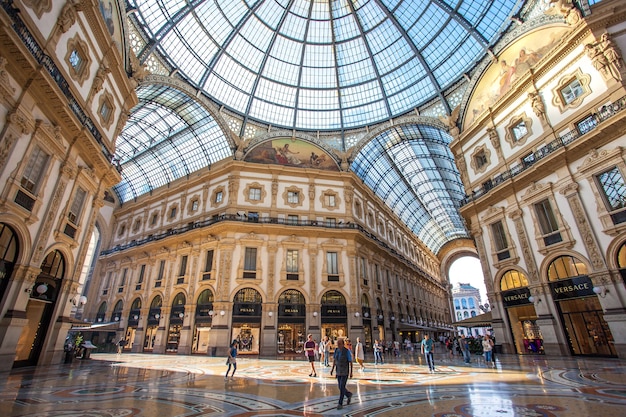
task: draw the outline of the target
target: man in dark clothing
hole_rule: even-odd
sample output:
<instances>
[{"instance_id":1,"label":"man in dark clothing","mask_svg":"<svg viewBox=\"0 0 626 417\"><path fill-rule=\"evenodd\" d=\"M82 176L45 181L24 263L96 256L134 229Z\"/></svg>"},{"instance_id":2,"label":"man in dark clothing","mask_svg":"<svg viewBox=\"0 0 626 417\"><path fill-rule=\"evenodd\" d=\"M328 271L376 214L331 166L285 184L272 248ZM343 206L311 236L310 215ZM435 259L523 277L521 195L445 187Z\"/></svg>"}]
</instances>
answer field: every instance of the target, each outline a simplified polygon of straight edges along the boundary
<instances>
[{"instance_id":1,"label":"man in dark clothing","mask_svg":"<svg viewBox=\"0 0 626 417\"><path fill-rule=\"evenodd\" d=\"M336 367L336 373L340 395L337 409L342 409L344 396L346 396L348 405L351 403L352 393L347 390L346 386L348 378L352 378L353 370L353 361L351 351L344 346L344 339L337 339L337 347L334 352L332 368L330 374L332 375Z\"/></svg>"}]
</instances>

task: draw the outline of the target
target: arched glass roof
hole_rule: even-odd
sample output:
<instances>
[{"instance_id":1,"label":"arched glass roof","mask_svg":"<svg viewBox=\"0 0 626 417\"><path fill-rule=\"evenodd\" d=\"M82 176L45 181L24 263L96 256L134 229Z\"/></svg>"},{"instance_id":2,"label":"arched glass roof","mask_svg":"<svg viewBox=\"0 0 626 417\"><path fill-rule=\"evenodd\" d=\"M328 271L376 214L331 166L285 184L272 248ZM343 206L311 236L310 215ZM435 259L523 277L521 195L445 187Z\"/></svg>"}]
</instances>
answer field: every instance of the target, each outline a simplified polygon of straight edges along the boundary
<instances>
[{"instance_id":1,"label":"arched glass roof","mask_svg":"<svg viewBox=\"0 0 626 417\"><path fill-rule=\"evenodd\" d=\"M465 195L459 174L448 146L452 138L441 130L430 126L420 125L409 125L393 128L379 135L364 146L353 161L351 168L433 252L437 253L444 244L454 239L468 236L464 223L458 211L461 201Z\"/></svg>"},{"instance_id":2,"label":"arched glass roof","mask_svg":"<svg viewBox=\"0 0 626 417\"><path fill-rule=\"evenodd\" d=\"M509 17L519 10L522 0L181 0L128 0L134 21L145 42L136 49L141 62L147 62L155 52L179 76L221 104L247 118L276 126L307 130L342 130L370 125L405 113L437 97L449 111L443 92L481 59L510 23Z\"/></svg>"},{"instance_id":3,"label":"arched glass roof","mask_svg":"<svg viewBox=\"0 0 626 417\"><path fill-rule=\"evenodd\" d=\"M209 112L195 100L186 94L169 86L159 85L147 85L137 88L139 103L131 110L131 114L127 123L117 140L116 157L122 168L122 180L114 188L121 202L126 202L159 187L232 155L228 142L223 132Z\"/></svg>"}]
</instances>

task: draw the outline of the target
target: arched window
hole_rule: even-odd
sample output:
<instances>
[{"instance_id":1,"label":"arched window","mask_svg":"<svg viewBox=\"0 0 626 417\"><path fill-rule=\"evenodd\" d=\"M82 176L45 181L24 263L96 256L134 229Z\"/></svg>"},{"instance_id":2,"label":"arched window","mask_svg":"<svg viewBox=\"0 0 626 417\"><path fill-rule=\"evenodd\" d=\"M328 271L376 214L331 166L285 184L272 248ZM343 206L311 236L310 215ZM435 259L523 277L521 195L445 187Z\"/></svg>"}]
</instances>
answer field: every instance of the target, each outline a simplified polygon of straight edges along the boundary
<instances>
[{"instance_id":1,"label":"arched window","mask_svg":"<svg viewBox=\"0 0 626 417\"><path fill-rule=\"evenodd\" d=\"M279 296L278 303L281 304L305 304L305 299L303 295L299 290L290 289L285 291Z\"/></svg>"},{"instance_id":2,"label":"arched window","mask_svg":"<svg viewBox=\"0 0 626 417\"><path fill-rule=\"evenodd\" d=\"M587 275L587 268L585 264L576 258L568 255L569 256L561 256L555 259L550 265L548 269L548 277L549 281L555 281L583 275Z\"/></svg>"},{"instance_id":3,"label":"arched window","mask_svg":"<svg viewBox=\"0 0 626 417\"><path fill-rule=\"evenodd\" d=\"M162 306L162 299L160 295L156 295L158 296L154 297L151 303L150 307L151 309L156 308L161 308Z\"/></svg>"},{"instance_id":4,"label":"arched window","mask_svg":"<svg viewBox=\"0 0 626 417\"><path fill-rule=\"evenodd\" d=\"M456 310L460 310L460 304L459 299L454 299L454 305Z\"/></svg>"},{"instance_id":5,"label":"arched window","mask_svg":"<svg viewBox=\"0 0 626 417\"><path fill-rule=\"evenodd\" d=\"M462 314L459 310L459 312L457 312L457 320L461 320L462 318Z\"/></svg>"},{"instance_id":6,"label":"arched window","mask_svg":"<svg viewBox=\"0 0 626 417\"><path fill-rule=\"evenodd\" d=\"M464 298L461 299L461 304L463 309L467 309L467 300Z\"/></svg>"},{"instance_id":7,"label":"arched window","mask_svg":"<svg viewBox=\"0 0 626 417\"><path fill-rule=\"evenodd\" d=\"M619 268L623 278L626 277L626 242L624 242L618 251L617 256L617 262L618 268Z\"/></svg>"},{"instance_id":8,"label":"arched window","mask_svg":"<svg viewBox=\"0 0 626 417\"><path fill-rule=\"evenodd\" d=\"M475 301L473 297L471 297L471 299L470 297L468 301L469 305L469 308L472 309L476 308L475 303Z\"/></svg>"},{"instance_id":9,"label":"arched window","mask_svg":"<svg viewBox=\"0 0 626 417\"><path fill-rule=\"evenodd\" d=\"M129 326L134 326L138 325L138 320L140 316L141 312L141 305L142 305L140 297L136 297L133 301L129 312L128 321Z\"/></svg>"},{"instance_id":10,"label":"arched window","mask_svg":"<svg viewBox=\"0 0 626 417\"><path fill-rule=\"evenodd\" d=\"M214 302L214 295L210 289L205 289L207 290L202 291L199 296L197 302L198 305L202 305L211 304Z\"/></svg>"},{"instance_id":11,"label":"arched window","mask_svg":"<svg viewBox=\"0 0 626 417\"><path fill-rule=\"evenodd\" d=\"M65 263L63 255L57 250L51 252L46 256L41 265L41 271L36 280L31 292L31 298L35 298L50 301L56 301L61 285L61 280L63 279L65 270Z\"/></svg>"},{"instance_id":12,"label":"arched window","mask_svg":"<svg viewBox=\"0 0 626 417\"><path fill-rule=\"evenodd\" d=\"M322 296L321 303L321 304L332 305L345 305L346 303L345 297L339 292L334 290L330 290L332 291L328 291ZM391 303L390 306L391 308Z\"/></svg>"},{"instance_id":13,"label":"arched window","mask_svg":"<svg viewBox=\"0 0 626 417\"><path fill-rule=\"evenodd\" d=\"M142 306L141 300L138 296L133 302L131 305L131 310L137 310L141 309L141 304Z\"/></svg>"},{"instance_id":14,"label":"arched window","mask_svg":"<svg viewBox=\"0 0 626 417\"><path fill-rule=\"evenodd\" d=\"M233 301L236 303L262 303L262 298L259 292L252 288L245 288L238 291L234 297Z\"/></svg>"},{"instance_id":15,"label":"arched window","mask_svg":"<svg viewBox=\"0 0 626 417\"><path fill-rule=\"evenodd\" d=\"M106 302L102 302L99 308L96 316L96 320L97 322L101 322L104 321L105 314L106 314L107 307L107 303Z\"/></svg>"},{"instance_id":16,"label":"arched window","mask_svg":"<svg viewBox=\"0 0 626 417\"><path fill-rule=\"evenodd\" d=\"M468 311L464 311L463 313L463 317L465 318L469 318L469 314Z\"/></svg>"},{"instance_id":17,"label":"arched window","mask_svg":"<svg viewBox=\"0 0 626 417\"><path fill-rule=\"evenodd\" d=\"M184 294L185 293L179 292L175 297L172 303L172 307L180 306L184 306L185 304L186 298Z\"/></svg>"},{"instance_id":18,"label":"arched window","mask_svg":"<svg viewBox=\"0 0 626 417\"><path fill-rule=\"evenodd\" d=\"M501 291L505 291L510 290L516 288L520 288L528 286L528 281L527 277L523 273L516 270L509 270L504 273L500 281L500 285Z\"/></svg>"},{"instance_id":19,"label":"arched window","mask_svg":"<svg viewBox=\"0 0 626 417\"><path fill-rule=\"evenodd\" d=\"M197 299L196 312L196 323L209 323L212 319L213 313L214 293L209 289L204 289L200 294Z\"/></svg>"},{"instance_id":20,"label":"arched window","mask_svg":"<svg viewBox=\"0 0 626 417\"><path fill-rule=\"evenodd\" d=\"M471 311L471 317L476 317L476 312L475 311Z\"/></svg>"},{"instance_id":21,"label":"arched window","mask_svg":"<svg viewBox=\"0 0 626 417\"><path fill-rule=\"evenodd\" d=\"M122 300L118 300L118 302L116 303L112 312L111 319L110 321L119 321L121 317L123 307L123 303Z\"/></svg>"},{"instance_id":22,"label":"arched window","mask_svg":"<svg viewBox=\"0 0 626 417\"><path fill-rule=\"evenodd\" d=\"M11 278L18 255L19 251L19 247L17 237L13 230L8 226L3 223L0 223L0 300L1 300Z\"/></svg>"}]
</instances>

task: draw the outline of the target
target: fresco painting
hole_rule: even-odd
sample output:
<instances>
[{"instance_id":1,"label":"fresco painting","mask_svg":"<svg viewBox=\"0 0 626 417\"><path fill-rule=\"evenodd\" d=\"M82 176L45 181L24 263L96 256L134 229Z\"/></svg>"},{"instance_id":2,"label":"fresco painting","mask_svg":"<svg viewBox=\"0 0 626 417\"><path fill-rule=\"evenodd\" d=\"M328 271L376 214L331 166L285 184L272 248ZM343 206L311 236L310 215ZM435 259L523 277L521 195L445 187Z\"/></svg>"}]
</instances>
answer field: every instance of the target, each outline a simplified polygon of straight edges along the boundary
<instances>
[{"instance_id":1,"label":"fresco painting","mask_svg":"<svg viewBox=\"0 0 626 417\"><path fill-rule=\"evenodd\" d=\"M244 160L250 162L267 164L267 163L298 167L307 168L313 168L332 171L339 171L339 167L333 157L319 147L305 141L295 140L285 138L266 141L258 145L248 152Z\"/></svg>"},{"instance_id":2,"label":"fresco painting","mask_svg":"<svg viewBox=\"0 0 626 417\"><path fill-rule=\"evenodd\" d=\"M118 3L112 0L99 0L99 8L106 24L108 30L122 56L125 57L124 48L123 49L124 42L122 37L123 33L120 16L121 16Z\"/></svg>"},{"instance_id":3,"label":"fresco painting","mask_svg":"<svg viewBox=\"0 0 626 417\"><path fill-rule=\"evenodd\" d=\"M495 103L500 97L507 93L514 82L521 78L551 50L558 44L568 29L564 27L553 27L533 32L519 40L504 50L498 57L498 61L491 64L482 77L467 108L464 125L469 125L489 107Z\"/></svg>"}]
</instances>

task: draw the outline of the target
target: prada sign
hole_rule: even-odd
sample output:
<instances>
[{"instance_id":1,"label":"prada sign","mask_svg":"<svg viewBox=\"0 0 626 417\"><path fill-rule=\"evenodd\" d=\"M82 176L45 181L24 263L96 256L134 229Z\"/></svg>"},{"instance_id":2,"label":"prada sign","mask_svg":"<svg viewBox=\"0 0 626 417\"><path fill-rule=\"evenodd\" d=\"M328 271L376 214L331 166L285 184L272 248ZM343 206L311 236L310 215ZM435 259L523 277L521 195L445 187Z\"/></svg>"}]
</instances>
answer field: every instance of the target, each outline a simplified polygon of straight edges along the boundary
<instances>
[{"instance_id":1,"label":"prada sign","mask_svg":"<svg viewBox=\"0 0 626 417\"><path fill-rule=\"evenodd\" d=\"M593 291L593 285L590 278L587 275L550 283L553 299L556 301L560 301L570 299L586 297L596 295Z\"/></svg>"},{"instance_id":2,"label":"prada sign","mask_svg":"<svg viewBox=\"0 0 626 417\"><path fill-rule=\"evenodd\" d=\"M325 317L346 317L347 315L347 310L345 305L322 305L321 308L321 315Z\"/></svg>"},{"instance_id":3,"label":"prada sign","mask_svg":"<svg viewBox=\"0 0 626 417\"><path fill-rule=\"evenodd\" d=\"M284 317L304 317L306 312L304 304L283 304L278 306L279 316Z\"/></svg>"},{"instance_id":4,"label":"prada sign","mask_svg":"<svg viewBox=\"0 0 626 417\"><path fill-rule=\"evenodd\" d=\"M530 291L526 286L525 288L513 289L514 290L503 291L501 294L504 306L506 308L523 305L531 304L529 300L530 295Z\"/></svg>"},{"instance_id":5,"label":"prada sign","mask_svg":"<svg viewBox=\"0 0 626 417\"><path fill-rule=\"evenodd\" d=\"M236 303L233 307L233 315L240 316L261 316L261 304L253 303Z\"/></svg>"}]
</instances>

